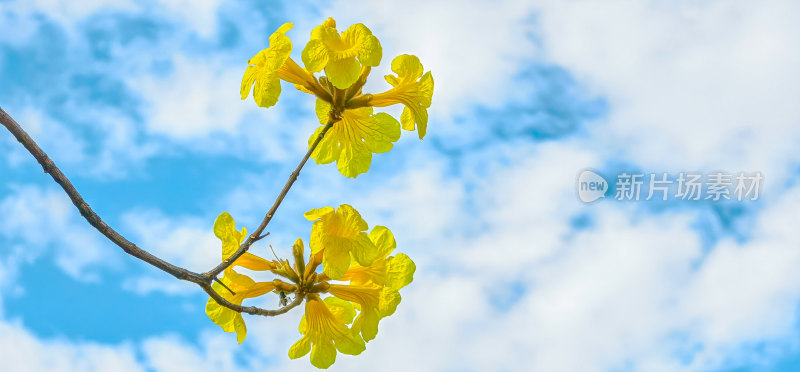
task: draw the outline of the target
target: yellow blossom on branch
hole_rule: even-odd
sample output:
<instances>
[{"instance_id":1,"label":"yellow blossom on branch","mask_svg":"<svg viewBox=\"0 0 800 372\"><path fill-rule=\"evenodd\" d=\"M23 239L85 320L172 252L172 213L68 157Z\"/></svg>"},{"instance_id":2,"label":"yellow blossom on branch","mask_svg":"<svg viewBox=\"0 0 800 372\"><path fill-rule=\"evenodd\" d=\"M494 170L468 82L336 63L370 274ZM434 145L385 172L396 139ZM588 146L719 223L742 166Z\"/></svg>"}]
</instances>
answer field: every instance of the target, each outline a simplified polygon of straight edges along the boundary
<instances>
[{"instance_id":1,"label":"yellow blossom on branch","mask_svg":"<svg viewBox=\"0 0 800 372\"><path fill-rule=\"evenodd\" d=\"M241 98L246 99L254 82L255 84L253 95L255 102L261 107L270 107L276 104L281 91L280 80L277 73L291 53L292 47L291 40L284 34L293 27L293 23L285 23L275 32L269 38L270 46L258 53L248 61L248 66L243 77L240 90Z\"/></svg>"},{"instance_id":2,"label":"yellow blossom on branch","mask_svg":"<svg viewBox=\"0 0 800 372\"><path fill-rule=\"evenodd\" d=\"M289 357L293 359L299 358L311 352L310 361L315 367L324 369L329 367L335 362L337 350L344 354L357 355L365 350L365 342L356 334L351 332L342 319L334 315L329 308L320 298L317 294L309 294L306 301L304 320L301 324L300 331L304 336L289 349Z\"/></svg>"},{"instance_id":3,"label":"yellow blossom on branch","mask_svg":"<svg viewBox=\"0 0 800 372\"><path fill-rule=\"evenodd\" d=\"M227 259L236 251L247 236L247 229L243 227L241 231L237 231L235 227L235 221L229 213L224 212L216 218L213 229L214 233L222 242L222 260ZM274 263L257 256L250 253L245 253L237 259L231 267L235 266L239 266L256 271L272 270L276 267Z\"/></svg>"},{"instance_id":4,"label":"yellow blossom on branch","mask_svg":"<svg viewBox=\"0 0 800 372\"><path fill-rule=\"evenodd\" d=\"M399 126L408 131L417 130L420 140L427 134L428 109L431 105L434 84L431 72L425 72L417 56L405 54L397 57L392 61L391 68L395 75L386 75L385 80L393 87L387 91L375 94L362 92L372 68L379 65L383 52L379 39L363 24L354 24L341 33L336 28L336 21L329 18L312 30L310 40L303 49L301 57L305 68L299 66L290 56L293 44L285 34L293 25L286 23L270 36L270 46L260 52L250 60L242 82L241 94L243 99L247 97L251 87L255 82L254 97L259 106L268 107L276 103L280 94L280 79L292 83L298 90L317 96L316 112L322 125L310 136L309 146L321 140L311 157L319 164L336 163L340 174L354 178L369 170L372 160L372 154L390 151L400 136ZM373 107L387 107L396 104L405 105L399 122L387 113L373 113ZM314 74L322 71L326 74L317 78Z\"/></svg>"},{"instance_id":5,"label":"yellow blossom on branch","mask_svg":"<svg viewBox=\"0 0 800 372\"><path fill-rule=\"evenodd\" d=\"M414 262L406 255L401 253L395 256L387 257L396 247L396 242L392 233L389 229L383 226L375 226L369 234L369 238L375 245L378 251L377 259L370 266L363 266L356 264L352 265L340 279L344 281L350 281L351 284L358 285L376 284L380 286L385 286L398 290L409 284L413 279L413 275L416 269Z\"/></svg>"},{"instance_id":6,"label":"yellow blossom on branch","mask_svg":"<svg viewBox=\"0 0 800 372\"><path fill-rule=\"evenodd\" d=\"M360 311L353 324L353 331L361 333L364 341L370 341L376 337L378 330L378 324L381 318L393 314L401 300L398 291L388 287L383 287L376 285L347 285L331 284L328 292L343 300L352 302L358 304Z\"/></svg>"},{"instance_id":7,"label":"yellow blossom on branch","mask_svg":"<svg viewBox=\"0 0 800 372\"><path fill-rule=\"evenodd\" d=\"M337 209L327 207L309 210L304 215L309 221L315 221L312 227L310 246L312 255L322 252L323 271L330 279L337 279L343 275L350 266L351 256L355 261L364 266L370 265L377 256L377 249L366 232L368 225L351 205L343 204Z\"/></svg>"},{"instance_id":8,"label":"yellow blossom on branch","mask_svg":"<svg viewBox=\"0 0 800 372\"><path fill-rule=\"evenodd\" d=\"M363 66L378 66L382 57L382 48L379 41L366 26L360 23L352 25L340 35L337 29L335 20L330 18L312 30L311 39L303 50L302 59L308 71L313 72L325 71L328 81L336 88L345 89L351 86L358 78Z\"/></svg>"},{"instance_id":9,"label":"yellow blossom on branch","mask_svg":"<svg viewBox=\"0 0 800 372\"><path fill-rule=\"evenodd\" d=\"M373 114L373 110L370 106L345 111L340 121L336 122L319 144L311 156L319 164L326 164L336 161L339 170L342 175L354 178L360 174L367 172L370 166L373 153L381 153L389 151L400 137L400 123L388 114L384 113ZM316 106L316 111L321 124L327 124L330 108L330 104L318 99ZM324 128L320 126L309 139L309 143L313 142Z\"/></svg>"},{"instance_id":10,"label":"yellow blossom on branch","mask_svg":"<svg viewBox=\"0 0 800 372\"><path fill-rule=\"evenodd\" d=\"M394 87L386 92L373 95L370 104L374 106L382 107L398 103L406 105L400 117L403 129L411 131L416 127L420 140L425 136L427 129L428 116L427 109L431 104L434 82L430 72L423 73L424 69L418 58L412 55L402 55L395 58L392 62L392 69L398 76L386 75L385 80Z\"/></svg>"},{"instance_id":11,"label":"yellow blossom on branch","mask_svg":"<svg viewBox=\"0 0 800 372\"><path fill-rule=\"evenodd\" d=\"M277 104L281 91L280 79L282 79L293 84L299 90L325 98L330 96L316 80L313 75L301 67L289 56L292 50L291 40L285 34L293 27L293 23L285 23L269 37L270 46L258 53L248 61L248 66L243 77L240 90L241 99L246 99L254 83L253 96L258 106L267 108Z\"/></svg>"},{"instance_id":12,"label":"yellow blossom on branch","mask_svg":"<svg viewBox=\"0 0 800 372\"><path fill-rule=\"evenodd\" d=\"M222 284L215 282L211 287L224 298L230 302L237 305L241 305L244 299L258 297L274 290L276 286L271 282L263 282L257 283L247 276L242 274L237 273L232 269L228 269L220 280ZM226 332L236 332L237 336L237 340L240 344L244 341L247 332L244 320L241 313L220 305L213 298L209 298L206 307L206 313L212 321L221 327Z\"/></svg>"}]
</instances>

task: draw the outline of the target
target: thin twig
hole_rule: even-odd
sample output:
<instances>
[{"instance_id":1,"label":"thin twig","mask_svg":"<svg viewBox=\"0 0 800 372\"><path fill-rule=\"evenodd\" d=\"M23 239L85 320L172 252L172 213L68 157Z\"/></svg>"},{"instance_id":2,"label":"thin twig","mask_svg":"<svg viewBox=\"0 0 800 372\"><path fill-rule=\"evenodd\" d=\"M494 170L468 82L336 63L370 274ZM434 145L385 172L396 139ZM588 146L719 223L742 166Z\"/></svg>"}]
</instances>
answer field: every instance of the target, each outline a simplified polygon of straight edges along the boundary
<instances>
[{"instance_id":1,"label":"thin twig","mask_svg":"<svg viewBox=\"0 0 800 372\"><path fill-rule=\"evenodd\" d=\"M226 268L247 251L254 242L269 234L261 235L288 191L297 178L300 171L325 134L332 125L332 121L323 129L291 176L259 227L240 247L235 253L222 263L207 273L203 274L194 272L167 262L138 247L104 222L92 209L68 179L49 157L9 114L0 107L0 123L26 148L42 167L65 192L82 215L94 228L127 253L177 278L198 284L212 298L220 305L239 312L255 315L272 316L283 314L300 304L305 294L298 293L295 300L287 306L277 310L268 310L252 306L243 306L234 304L226 300L211 287L212 281Z\"/></svg>"},{"instance_id":2,"label":"thin twig","mask_svg":"<svg viewBox=\"0 0 800 372\"><path fill-rule=\"evenodd\" d=\"M235 296L237 294L232 290L219 279L215 277L214 276L213 280L229 291L231 294Z\"/></svg>"},{"instance_id":3,"label":"thin twig","mask_svg":"<svg viewBox=\"0 0 800 372\"><path fill-rule=\"evenodd\" d=\"M240 246L238 250L213 269L203 275L210 277L215 277L225 269L234 263L235 260L242 256L257 239L270 222L273 216L291 187L298 177L301 170L328 130L334 125L331 120L323 129L319 134L297 167L291 174L288 180L273 204L263 219L260 225Z\"/></svg>"},{"instance_id":4,"label":"thin twig","mask_svg":"<svg viewBox=\"0 0 800 372\"><path fill-rule=\"evenodd\" d=\"M256 242L268 236L269 234L270 236L270 232L267 232L263 234L255 239L254 238L254 242Z\"/></svg>"}]
</instances>

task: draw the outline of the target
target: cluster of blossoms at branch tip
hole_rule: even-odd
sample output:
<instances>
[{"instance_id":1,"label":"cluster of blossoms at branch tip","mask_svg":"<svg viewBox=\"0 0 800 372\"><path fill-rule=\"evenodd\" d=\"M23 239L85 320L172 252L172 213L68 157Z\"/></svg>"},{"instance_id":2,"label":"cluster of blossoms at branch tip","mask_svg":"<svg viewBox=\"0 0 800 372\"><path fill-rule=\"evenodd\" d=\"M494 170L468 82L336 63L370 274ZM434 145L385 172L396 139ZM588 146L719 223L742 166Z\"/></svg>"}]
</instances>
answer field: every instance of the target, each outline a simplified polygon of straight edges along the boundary
<instances>
[{"instance_id":1,"label":"cluster of blossoms at branch tip","mask_svg":"<svg viewBox=\"0 0 800 372\"><path fill-rule=\"evenodd\" d=\"M386 227L376 226L368 232L368 225L353 207L344 203L336 209L329 207L310 210L303 216L313 222L308 253L301 239L297 239L292 248L293 262L282 259L268 260L246 252L252 240L247 240L247 229L237 230L233 218L227 213L222 213L214 223L214 233L222 242L222 261L235 258L231 265L226 267L210 288L230 304L223 305L211 297L206 306L207 315L226 332L235 332L240 343L245 339L247 331L242 314L230 305L241 306L245 299L258 297L271 292L279 294L283 308L274 313L283 313L305 300L305 312L298 327L301 337L288 351L289 357L295 359L310 353L311 364L319 368L327 368L335 362L337 353L356 355L364 351L367 343L376 337L380 320L394 313L401 300L399 290L412 282L416 266L408 256L402 253L390 256L396 245L392 232ZM315 111L322 125L309 138L309 156L319 164L337 162L339 173L354 178L369 170L373 153L387 152L400 137L401 129L417 130L420 140L425 136L434 82L429 71L425 74L417 56L401 55L392 61L391 68L395 74L384 77L392 88L383 93L366 94L361 91L373 66L379 66L382 55L381 43L364 24L353 25L340 34L333 19L329 18L312 31L310 40L302 51L302 68L291 58L292 44L286 33L294 26L289 23L283 25L269 37L269 46L249 60L241 85L241 98L246 99L252 90L255 103L264 108L277 104L281 91L281 80L291 83L299 90L317 97ZM266 282L258 282L236 271L237 267L255 271L268 271L282 278ZM399 122L389 114L373 112L373 107L384 107L399 103L405 106ZM323 71L325 75L318 77L313 74ZM296 298L287 306L289 296Z\"/></svg>"},{"instance_id":2,"label":"cluster of blossoms at branch tip","mask_svg":"<svg viewBox=\"0 0 800 372\"><path fill-rule=\"evenodd\" d=\"M244 299L260 296L273 291L285 296L293 294L306 299L305 312L298 328L302 336L289 350L289 358L299 358L311 352L310 363L319 368L326 368L334 363L337 351L345 354L356 355L365 350L365 343L377 337L379 320L394 313L401 299L399 290L411 282L416 268L414 262L405 254L390 255L397 245L393 235L386 227L376 226L367 234L368 225L354 208L345 204L336 209L328 207L308 211L304 217L314 222L311 231L310 250L307 261L303 241L298 238L293 247L294 265L287 260L267 260L249 253L244 254L225 270L220 283L214 283L213 288L227 300L240 306ZM240 313L220 305L212 298L206 304L207 315L226 332L236 332L238 341L243 342L246 336L246 325ZM222 242L222 260L234 253L247 234L246 227L237 232L232 216L223 212L214 223L214 233ZM237 266L256 271L269 271L287 280L276 279L270 282L257 282L233 269ZM323 299L319 296L326 293L333 295Z\"/></svg>"},{"instance_id":3,"label":"cluster of blossoms at branch tip","mask_svg":"<svg viewBox=\"0 0 800 372\"><path fill-rule=\"evenodd\" d=\"M379 41L365 25L359 23L351 26L341 33L336 28L336 23L331 17L311 31L311 38L303 50L301 58L305 67L300 67L290 56L292 44L286 33L294 26L290 23L284 24L269 37L269 46L250 59L241 86L241 98L246 99L252 89L255 102L265 108L276 105L281 92L280 79L295 85L295 89L317 96L316 111L321 124L333 126L311 156L319 164L328 164L335 161L341 174L354 178L369 170L373 153L388 152L400 136L400 128L410 131L417 130L420 140L426 135L428 116L427 110L431 104L434 83L430 72L425 72L418 58L412 55L400 55L392 61L391 68L395 75L386 75L385 79L393 88L381 93L372 94L361 92L372 67L378 66L382 57L382 48ZM399 121L385 113L373 113L373 107L385 107L396 104L405 105ZM308 140L311 144L324 127L320 127ZM326 74L318 78L313 75L322 71Z\"/></svg>"}]
</instances>

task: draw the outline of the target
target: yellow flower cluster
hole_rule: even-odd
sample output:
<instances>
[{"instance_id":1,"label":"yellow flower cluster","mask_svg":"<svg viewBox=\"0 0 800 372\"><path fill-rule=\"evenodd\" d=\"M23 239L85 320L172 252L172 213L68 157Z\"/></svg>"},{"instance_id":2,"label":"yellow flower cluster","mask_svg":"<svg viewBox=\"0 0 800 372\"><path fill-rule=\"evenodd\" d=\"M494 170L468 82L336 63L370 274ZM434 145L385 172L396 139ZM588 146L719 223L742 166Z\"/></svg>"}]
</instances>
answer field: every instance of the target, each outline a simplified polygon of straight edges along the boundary
<instances>
[{"instance_id":1,"label":"yellow flower cluster","mask_svg":"<svg viewBox=\"0 0 800 372\"><path fill-rule=\"evenodd\" d=\"M310 210L303 216L313 222L307 254L302 239L296 239L292 250L294 263L282 259L268 260L245 252L216 279L211 288L228 302L240 306L244 300L273 292L280 294L281 305L287 306L288 296L295 295L293 303L274 313L282 313L305 300L305 311L299 326L301 337L289 350L289 358L296 359L310 353L311 364L319 368L327 368L333 364L338 353L357 355L364 351L367 343L376 337L380 320L393 314L401 300L399 290L412 282L416 266L406 254L390 255L397 246L392 232L384 226L370 227L352 206L344 204L337 208L327 207ZM355 24L340 33L333 18L329 18L312 30L310 39L301 53L302 67L291 58L292 42L286 34L294 26L290 23L283 24L269 38L269 46L250 58L242 80L240 91L241 98L246 99L251 93L258 106L267 108L277 104L281 93L281 80L293 84L297 90L316 96L316 113L322 125L309 137L309 151L298 169L311 157L320 165L336 162L340 174L353 178L369 170L373 154L390 151L401 136L401 130L416 131L421 140L426 134L434 83L430 72L425 72L418 58L412 55L400 55L390 63L394 75L384 76L391 87L383 93L369 94L362 91L372 68L380 64L383 51L379 39L363 24ZM222 213L214 223L214 233L222 242L222 261L235 254L247 236L247 229L237 230L233 218L227 213ZM240 343L245 339L247 330L241 314L211 298L206 305L207 315L226 332L235 332ZM282 278L260 283L236 270L237 266L252 271L268 271ZM399 121L387 113L375 112L373 107L385 107L400 103L404 107Z\"/></svg>"},{"instance_id":2,"label":"yellow flower cluster","mask_svg":"<svg viewBox=\"0 0 800 372\"><path fill-rule=\"evenodd\" d=\"M393 87L387 91L375 94L364 94L362 89L372 68L379 65L382 57L382 48L380 42L367 27L360 23L351 26L341 33L336 29L336 23L331 17L311 31L311 39L303 49L301 58L305 68L301 67L289 56L292 50L291 40L285 35L294 25L286 23L270 36L268 48L261 51L249 60L241 86L241 96L244 100L252 89L256 104L265 108L276 104L281 93L280 80L292 83L298 90L317 96L316 110L322 125L334 125L311 156L319 164L327 164L335 161L341 174L354 178L368 170L374 153L388 152L400 136L400 127L409 131L417 130L420 139L425 137L434 84L431 72L423 73L424 69L418 58L412 55L401 55L392 60L391 69L397 75L388 75L384 78ZM399 121L385 113L373 113L372 107L385 107L396 104L405 105ZM311 144L324 127L320 127L309 139ZM325 76L315 77L317 72L324 72Z\"/></svg>"},{"instance_id":3,"label":"yellow flower cluster","mask_svg":"<svg viewBox=\"0 0 800 372\"><path fill-rule=\"evenodd\" d=\"M310 210L304 216L313 222L310 239L310 250L307 260L303 240L297 239L293 247L294 265L287 260L269 261L248 253L237 259L231 267L225 270L221 283L214 283L214 289L230 302L240 305L244 299L257 297L272 291L305 297L305 312L298 328L302 336L289 350L289 358L297 359L311 352L310 361L316 368L327 368L335 362L337 352L356 356L365 350L365 343L376 337L380 320L394 313L401 299L399 290L412 282L416 266L406 254L390 255L396 247L394 236L388 228L376 225L367 234L368 224L352 206L344 204L335 209L328 207ZM206 309L207 315L227 332L236 332L239 343L245 339L246 329L241 314L217 304L213 299L209 299ZM223 241L223 260L231 255L246 236L246 229L236 230L233 218L226 212L217 217L214 227L215 235ZM278 279L268 282L258 283L234 270L235 265L257 271L269 271L288 280L288 282ZM333 295L323 299L320 295L327 294Z\"/></svg>"}]
</instances>

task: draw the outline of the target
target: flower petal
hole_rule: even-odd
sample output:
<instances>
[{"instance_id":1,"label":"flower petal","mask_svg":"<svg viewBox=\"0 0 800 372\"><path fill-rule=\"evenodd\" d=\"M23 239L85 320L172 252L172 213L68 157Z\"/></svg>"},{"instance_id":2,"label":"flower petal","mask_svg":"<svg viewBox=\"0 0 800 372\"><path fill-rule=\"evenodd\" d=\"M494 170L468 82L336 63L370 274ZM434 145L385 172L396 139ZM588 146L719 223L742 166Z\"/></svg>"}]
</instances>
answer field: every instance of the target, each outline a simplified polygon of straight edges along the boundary
<instances>
[{"instance_id":1,"label":"flower petal","mask_svg":"<svg viewBox=\"0 0 800 372\"><path fill-rule=\"evenodd\" d=\"M235 332L234 323L234 319L237 315L241 316L242 315L228 308L219 305L214 299L209 297L205 310L207 315L213 322L221 327L226 332ZM226 291L220 284L215 282L212 286L213 289L219 293Z\"/></svg>"},{"instance_id":2,"label":"flower petal","mask_svg":"<svg viewBox=\"0 0 800 372\"><path fill-rule=\"evenodd\" d=\"M327 124L331 107L330 104L320 99L317 99L315 105L315 112L319 120L320 124Z\"/></svg>"},{"instance_id":3,"label":"flower petal","mask_svg":"<svg viewBox=\"0 0 800 372\"><path fill-rule=\"evenodd\" d=\"M307 70L312 73L322 71L328 63L329 59L329 51L321 40L311 39L306 45L301 54L301 58Z\"/></svg>"},{"instance_id":4,"label":"flower petal","mask_svg":"<svg viewBox=\"0 0 800 372\"><path fill-rule=\"evenodd\" d=\"M266 51L264 68L271 73L278 70L289 56L292 50L291 40L284 33L293 27L291 23L287 23L282 26L274 33L269 38L270 46Z\"/></svg>"},{"instance_id":5,"label":"flower petal","mask_svg":"<svg viewBox=\"0 0 800 372\"><path fill-rule=\"evenodd\" d=\"M326 369L335 363L336 355L336 349L333 342L329 340L322 340L313 345L310 358L311 363L316 367L322 369Z\"/></svg>"},{"instance_id":6,"label":"flower petal","mask_svg":"<svg viewBox=\"0 0 800 372\"><path fill-rule=\"evenodd\" d=\"M374 153L383 153L392 149L393 143L399 140L401 134L400 129L400 123L390 115L385 113L378 113L373 116L373 119L367 127L366 125L363 129L368 136L365 138L364 142L368 150Z\"/></svg>"},{"instance_id":7,"label":"flower petal","mask_svg":"<svg viewBox=\"0 0 800 372\"><path fill-rule=\"evenodd\" d=\"M338 298L334 296L328 297L323 300L328 307L332 314L340 321L345 324L349 324L353 322L353 320L356 315L356 311L352 303Z\"/></svg>"},{"instance_id":8,"label":"flower petal","mask_svg":"<svg viewBox=\"0 0 800 372\"><path fill-rule=\"evenodd\" d=\"M352 242L351 252L354 259L362 266L368 266L372 264L378 256L378 251L375 246L369 238L367 234L362 232Z\"/></svg>"},{"instance_id":9,"label":"flower petal","mask_svg":"<svg viewBox=\"0 0 800 372\"><path fill-rule=\"evenodd\" d=\"M338 140L333 136L324 136L311 156L317 164L328 164L333 162L340 158L341 154L341 149ZM319 127L311 136L309 139L309 147L315 141L324 128L325 127Z\"/></svg>"},{"instance_id":10,"label":"flower petal","mask_svg":"<svg viewBox=\"0 0 800 372\"><path fill-rule=\"evenodd\" d=\"M243 100L247 98L252 87L255 81L257 76L258 70L255 66L248 66L246 70L241 83L240 92L241 99Z\"/></svg>"},{"instance_id":11,"label":"flower petal","mask_svg":"<svg viewBox=\"0 0 800 372\"><path fill-rule=\"evenodd\" d=\"M311 348L311 339L308 337L303 337L292 345L289 350L288 355L291 359L296 359L306 355L310 352Z\"/></svg>"},{"instance_id":12,"label":"flower petal","mask_svg":"<svg viewBox=\"0 0 800 372\"><path fill-rule=\"evenodd\" d=\"M329 237L325 242L323 256L323 272L330 278L334 280L338 279L346 272L350 265L350 249L351 247L347 239L333 237Z\"/></svg>"},{"instance_id":13,"label":"flower petal","mask_svg":"<svg viewBox=\"0 0 800 372\"><path fill-rule=\"evenodd\" d=\"M349 87L358 80L361 70L361 65L354 56L342 59L329 61L325 68L325 72L328 79L336 88L345 89Z\"/></svg>"},{"instance_id":14,"label":"flower petal","mask_svg":"<svg viewBox=\"0 0 800 372\"><path fill-rule=\"evenodd\" d=\"M271 262L267 260L252 254L248 252L244 254L234 262L234 265L237 266L243 267L250 270L257 271L263 271L272 270L275 266Z\"/></svg>"},{"instance_id":15,"label":"flower petal","mask_svg":"<svg viewBox=\"0 0 800 372\"><path fill-rule=\"evenodd\" d=\"M379 41L365 25L359 23L351 26L342 33L342 38L345 44L356 48L358 59L360 63L369 66L375 66L379 65L382 55L382 48Z\"/></svg>"},{"instance_id":16,"label":"flower petal","mask_svg":"<svg viewBox=\"0 0 800 372\"><path fill-rule=\"evenodd\" d=\"M361 143L351 142L341 143L339 159L337 161L337 168L341 174L347 177L355 178L359 175L368 172L372 158L372 153Z\"/></svg>"},{"instance_id":17,"label":"flower petal","mask_svg":"<svg viewBox=\"0 0 800 372\"><path fill-rule=\"evenodd\" d=\"M379 311L382 317L390 316L395 312L397 307L401 301L400 293L396 290L388 287L384 287L381 291L379 299Z\"/></svg>"},{"instance_id":18,"label":"flower petal","mask_svg":"<svg viewBox=\"0 0 800 372\"><path fill-rule=\"evenodd\" d=\"M423 73L423 67L419 60L419 58L413 55L404 54L397 57L392 61L391 67L392 71L396 73L401 80L408 81L413 81L419 79Z\"/></svg>"},{"instance_id":19,"label":"flower petal","mask_svg":"<svg viewBox=\"0 0 800 372\"><path fill-rule=\"evenodd\" d=\"M394 237L392 232L387 228L383 226L378 225L373 227L369 234L369 239L373 242L377 249L378 257L387 257L396 247L396 241Z\"/></svg>"},{"instance_id":20,"label":"flower petal","mask_svg":"<svg viewBox=\"0 0 800 372\"><path fill-rule=\"evenodd\" d=\"M324 207L320 208L312 209L304 213L305 218L310 221L314 221L324 217L336 211L333 207Z\"/></svg>"},{"instance_id":21,"label":"flower petal","mask_svg":"<svg viewBox=\"0 0 800 372\"><path fill-rule=\"evenodd\" d=\"M344 354L353 355L357 355L361 353L365 350L365 346L364 341L361 337L356 334L350 332L346 332L342 337L335 338L334 341L337 350Z\"/></svg>"},{"instance_id":22,"label":"flower petal","mask_svg":"<svg viewBox=\"0 0 800 372\"><path fill-rule=\"evenodd\" d=\"M264 76L256 81L254 91L254 99L258 106L266 108L273 106L277 103L281 92L280 80L277 76L277 74L270 74Z\"/></svg>"},{"instance_id":23,"label":"flower petal","mask_svg":"<svg viewBox=\"0 0 800 372\"><path fill-rule=\"evenodd\" d=\"M354 235L361 231L368 230L368 223L363 219L358 211L349 204L343 204L335 211L343 220L342 224L348 228L340 230L345 236Z\"/></svg>"},{"instance_id":24,"label":"flower petal","mask_svg":"<svg viewBox=\"0 0 800 372\"><path fill-rule=\"evenodd\" d=\"M219 215L215 221L213 229L214 233L223 243L222 250L222 260L226 259L238 249L244 235L246 237L246 229L243 229L242 232L237 231L235 227L235 221L229 213L224 212Z\"/></svg>"},{"instance_id":25,"label":"flower petal","mask_svg":"<svg viewBox=\"0 0 800 372\"><path fill-rule=\"evenodd\" d=\"M402 253L388 258L386 262L387 267L386 286L398 290L409 284L413 281L413 276L416 269L415 263L406 255Z\"/></svg>"},{"instance_id":26,"label":"flower petal","mask_svg":"<svg viewBox=\"0 0 800 372\"><path fill-rule=\"evenodd\" d=\"M236 332L237 336L237 340L240 345L244 340L245 340L247 332L246 326L243 318L240 313L239 316L235 317L234 322L234 328Z\"/></svg>"}]
</instances>

